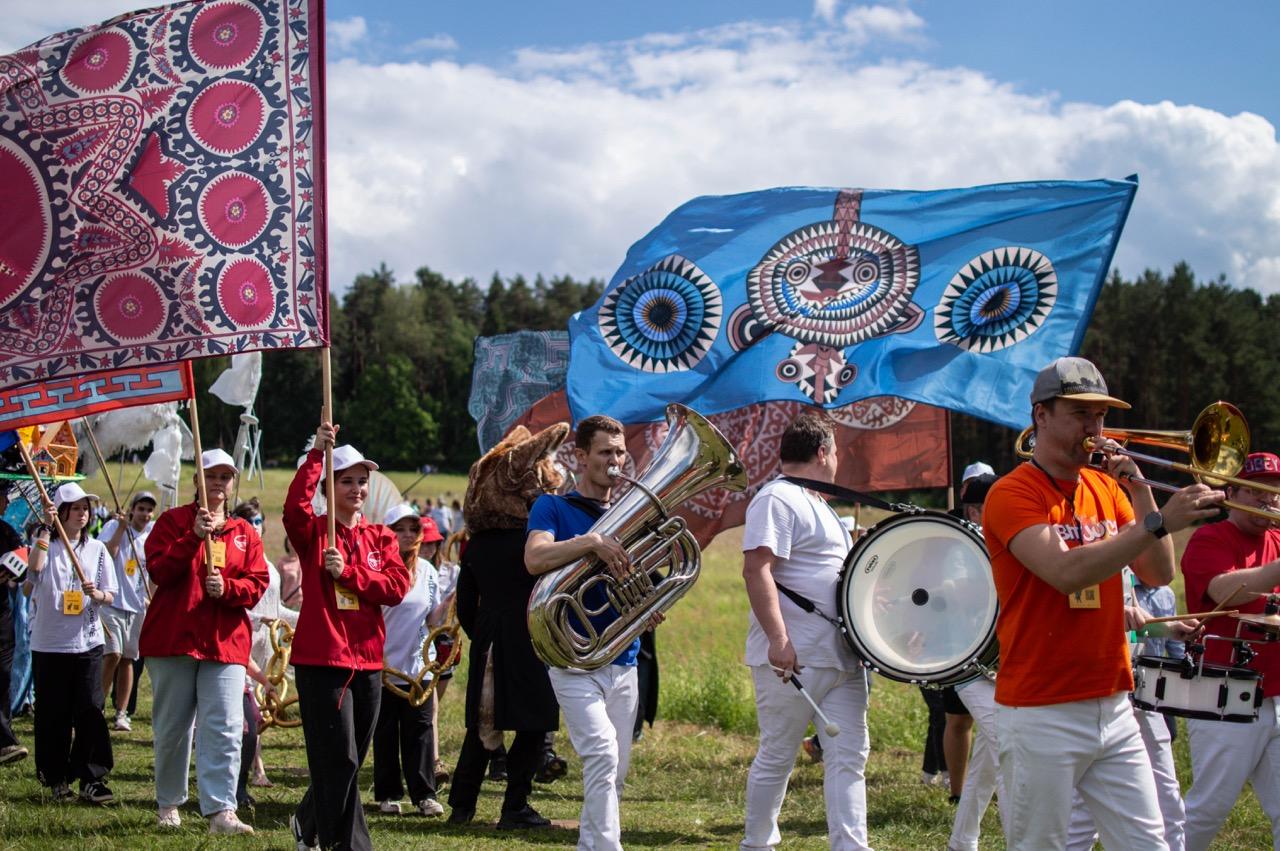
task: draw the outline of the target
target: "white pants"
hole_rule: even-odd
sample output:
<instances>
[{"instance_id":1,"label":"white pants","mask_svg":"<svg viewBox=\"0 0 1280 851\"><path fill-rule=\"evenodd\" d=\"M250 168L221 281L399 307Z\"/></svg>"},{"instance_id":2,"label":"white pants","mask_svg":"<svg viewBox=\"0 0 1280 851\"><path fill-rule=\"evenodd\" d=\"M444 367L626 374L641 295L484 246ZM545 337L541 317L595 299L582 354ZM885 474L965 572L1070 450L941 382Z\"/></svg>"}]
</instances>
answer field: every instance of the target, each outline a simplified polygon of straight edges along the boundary
<instances>
[{"instance_id":1,"label":"white pants","mask_svg":"<svg viewBox=\"0 0 1280 851\"><path fill-rule=\"evenodd\" d=\"M1193 777L1193 784L1187 795L1186 848L1190 851L1204 851L1217 834L1247 781L1251 782L1254 792L1271 823L1274 849L1280 849L1280 701L1273 697L1262 701L1258 719L1248 724L1217 721L1187 720Z\"/></svg>"},{"instance_id":2,"label":"white pants","mask_svg":"<svg viewBox=\"0 0 1280 851\"><path fill-rule=\"evenodd\" d=\"M1164 830L1165 841L1171 851L1183 851L1186 816L1173 758L1170 733L1162 714L1134 708L1134 714L1151 763ZM1081 796L1077 793L1073 798L1073 806L1068 834L1067 851L1088 851L1092 849L1097 835L1095 824Z\"/></svg>"},{"instance_id":3,"label":"white pants","mask_svg":"<svg viewBox=\"0 0 1280 851\"><path fill-rule=\"evenodd\" d=\"M808 703L792 684L783 682L768 666L752 666L759 731L759 747L748 774L746 797L745 833L740 849L773 849L781 840L778 817L792 770L808 724L814 721L823 751L824 789L830 846L833 851L865 851L870 848L867 836L865 766L869 750L866 716L868 696L864 671L847 672L831 668L804 667L799 676L809 694L839 729L839 736L830 737Z\"/></svg>"},{"instance_id":4,"label":"white pants","mask_svg":"<svg viewBox=\"0 0 1280 851\"><path fill-rule=\"evenodd\" d=\"M609 665L594 671L583 671L549 668L550 679L562 712L572 745L583 762L583 799L577 848L585 851L618 850L622 849L619 804L628 768L634 721L638 699L637 671L634 666Z\"/></svg>"},{"instance_id":5,"label":"white pants","mask_svg":"<svg viewBox=\"0 0 1280 851\"><path fill-rule=\"evenodd\" d=\"M996 723L995 685L984 676L956 688L958 693L975 722L976 731L948 846L951 851L977 851L982 818L995 791L1002 823L1005 818L1006 798L999 768Z\"/></svg>"},{"instance_id":6,"label":"white pants","mask_svg":"<svg viewBox=\"0 0 1280 851\"><path fill-rule=\"evenodd\" d=\"M1041 851L1066 847L1073 789L1079 792L1099 828L1104 847L1129 851L1167 851L1150 760L1126 693L1119 692L1107 697L1039 707L1013 707L996 704L1000 767L1009 799L1004 824L1009 851Z\"/></svg>"},{"instance_id":7,"label":"white pants","mask_svg":"<svg viewBox=\"0 0 1280 851\"><path fill-rule=\"evenodd\" d=\"M198 720L195 730L197 784L202 815L211 816L223 810L235 811L237 807L236 789L239 772L243 731L243 698L246 669L240 665L199 660L187 656L149 657L146 662L153 686L153 729L157 802L160 807L179 806L187 800L193 725Z\"/></svg>"}]
</instances>

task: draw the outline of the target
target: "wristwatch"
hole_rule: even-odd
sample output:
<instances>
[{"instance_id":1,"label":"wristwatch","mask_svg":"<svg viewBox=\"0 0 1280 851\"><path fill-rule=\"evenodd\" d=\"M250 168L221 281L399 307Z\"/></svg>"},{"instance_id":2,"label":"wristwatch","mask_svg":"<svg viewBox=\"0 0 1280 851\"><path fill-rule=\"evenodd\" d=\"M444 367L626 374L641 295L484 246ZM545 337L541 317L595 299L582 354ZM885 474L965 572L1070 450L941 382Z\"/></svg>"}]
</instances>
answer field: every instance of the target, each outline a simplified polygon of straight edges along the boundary
<instances>
[{"instance_id":1,"label":"wristwatch","mask_svg":"<svg viewBox=\"0 0 1280 851\"><path fill-rule=\"evenodd\" d=\"M1159 510L1150 512L1146 515L1143 521L1144 528L1153 535L1157 540L1162 538L1168 534L1168 530L1164 527L1164 519L1162 514Z\"/></svg>"}]
</instances>

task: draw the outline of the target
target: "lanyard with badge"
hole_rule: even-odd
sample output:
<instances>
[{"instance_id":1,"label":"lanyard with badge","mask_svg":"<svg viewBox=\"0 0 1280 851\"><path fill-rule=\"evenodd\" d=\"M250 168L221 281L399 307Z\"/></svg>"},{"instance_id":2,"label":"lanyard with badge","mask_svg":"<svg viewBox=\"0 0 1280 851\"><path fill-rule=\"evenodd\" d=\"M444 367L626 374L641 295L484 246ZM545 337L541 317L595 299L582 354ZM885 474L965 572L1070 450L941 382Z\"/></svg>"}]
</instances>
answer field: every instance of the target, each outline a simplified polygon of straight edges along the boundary
<instances>
[{"instance_id":1,"label":"lanyard with badge","mask_svg":"<svg viewBox=\"0 0 1280 851\"><path fill-rule=\"evenodd\" d=\"M334 580L334 587L337 609L344 611L357 611L361 608L358 596L354 592L339 584ZM348 561L349 555L342 544L340 536L335 535L335 545L342 554L344 564Z\"/></svg>"},{"instance_id":2,"label":"lanyard with badge","mask_svg":"<svg viewBox=\"0 0 1280 851\"><path fill-rule=\"evenodd\" d=\"M54 553L50 551L50 561L55 579L55 588L58 588L61 601L61 610L63 615L76 616L82 614L84 607L84 591L80 588L61 588L61 571L56 560L52 557ZM70 558L64 546L60 546L58 554L64 556L69 564ZM73 574L75 570L68 570L68 577Z\"/></svg>"},{"instance_id":3,"label":"lanyard with badge","mask_svg":"<svg viewBox=\"0 0 1280 851\"><path fill-rule=\"evenodd\" d=\"M1082 526L1075 508L1075 503L1078 486L1068 493L1060 487L1056 478L1045 469L1036 459L1032 457L1030 461L1032 465L1042 472L1049 481L1054 490L1064 497L1070 512L1071 520L1074 525L1076 538L1081 547L1085 544ZM1069 607L1075 609L1098 609L1101 605L1100 586L1095 584L1066 595Z\"/></svg>"}]
</instances>

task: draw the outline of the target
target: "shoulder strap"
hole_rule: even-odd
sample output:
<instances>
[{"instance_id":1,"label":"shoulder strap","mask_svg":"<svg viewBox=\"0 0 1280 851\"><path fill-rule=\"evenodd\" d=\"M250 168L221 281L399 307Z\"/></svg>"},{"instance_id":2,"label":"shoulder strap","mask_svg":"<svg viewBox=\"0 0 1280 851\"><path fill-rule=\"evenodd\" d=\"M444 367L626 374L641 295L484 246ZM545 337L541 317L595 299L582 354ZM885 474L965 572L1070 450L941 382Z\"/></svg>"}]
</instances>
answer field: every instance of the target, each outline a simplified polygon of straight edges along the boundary
<instances>
[{"instance_id":1,"label":"shoulder strap","mask_svg":"<svg viewBox=\"0 0 1280 851\"><path fill-rule=\"evenodd\" d=\"M604 514L604 510L595 502L579 495L573 494L568 494L561 497L578 508L589 514L593 519L597 520Z\"/></svg>"},{"instance_id":2,"label":"shoulder strap","mask_svg":"<svg viewBox=\"0 0 1280 851\"><path fill-rule=\"evenodd\" d=\"M800 486L845 500L895 512L900 512L918 510L915 506L897 503L890 503L880 498L831 483L796 476L784 475L780 479Z\"/></svg>"}]
</instances>

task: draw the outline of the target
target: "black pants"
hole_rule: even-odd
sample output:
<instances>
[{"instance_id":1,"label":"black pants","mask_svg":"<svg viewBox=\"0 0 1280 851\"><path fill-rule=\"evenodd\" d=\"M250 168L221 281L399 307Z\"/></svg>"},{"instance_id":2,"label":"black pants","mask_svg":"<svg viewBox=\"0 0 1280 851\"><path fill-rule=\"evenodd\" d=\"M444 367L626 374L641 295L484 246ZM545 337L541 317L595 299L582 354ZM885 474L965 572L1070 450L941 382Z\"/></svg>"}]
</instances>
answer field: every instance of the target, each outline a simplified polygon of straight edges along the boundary
<instances>
[{"instance_id":1,"label":"black pants","mask_svg":"<svg viewBox=\"0 0 1280 851\"><path fill-rule=\"evenodd\" d=\"M249 807L251 797L248 792L248 780L254 764L259 734L258 729L261 718L255 698L250 690L246 689L243 696L243 715L244 721L242 737L240 769L238 774L236 794L238 807Z\"/></svg>"},{"instance_id":2,"label":"black pants","mask_svg":"<svg viewBox=\"0 0 1280 851\"><path fill-rule=\"evenodd\" d=\"M36 699L35 720L35 759L37 776L46 787L78 780L82 787L107 775L113 767L113 757L108 729L104 715L104 691L102 686L103 648L98 647L80 654L32 652L32 665Z\"/></svg>"},{"instance_id":3,"label":"black pants","mask_svg":"<svg viewBox=\"0 0 1280 851\"><path fill-rule=\"evenodd\" d=\"M923 773L934 774L947 770L943 745L943 736L945 728L945 711L943 695L937 689L921 688L921 693L928 708L928 723L922 767Z\"/></svg>"},{"instance_id":4,"label":"black pants","mask_svg":"<svg viewBox=\"0 0 1280 851\"><path fill-rule=\"evenodd\" d=\"M503 813L519 811L527 805L533 778L547 735L540 731L517 731L513 742L507 752L507 783L502 808ZM480 739L478 729L467 728L458 763L452 775L448 803L452 809L474 810L489 760L489 756Z\"/></svg>"},{"instance_id":5,"label":"black pants","mask_svg":"<svg viewBox=\"0 0 1280 851\"><path fill-rule=\"evenodd\" d=\"M436 797L433 752L435 733L433 718L434 694L424 705L415 708L408 700L384 688L373 740L374 764L374 795L377 800L400 800L405 790L401 782L401 765L411 801L416 805L424 799Z\"/></svg>"},{"instance_id":6,"label":"black pants","mask_svg":"<svg viewBox=\"0 0 1280 851\"><path fill-rule=\"evenodd\" d=\"M380 671L361 671L321 666L295 665L295 680L299 701L311 785L304 794L296 813L304 838L326 849L371 851L372 847L360 797L358 774L372 738L381 696Z\"/></svg>"},{"instance_id":7,"label":"black pants","mask_svg":"<svg viewBox=\"0 0 1280 851\"><path fill-rule=\"evenodd\" d=\"M119 664L131 664L133 668L133 689L128 698L126 711L129 716L133 716L136 712L137 706L137 700L144 668L145 659L141 657L135 660L122 659ZM111 695L112 705L119 711L122 701L115 684L114 676L111 686ZM135 616L143 617L146 612L140 612Z\"/></svg>"},{"instance_id":8,"label":"black pants","mask_svg":"<svg viewBox=\"0 0 1280 851\"><path fill-rule=\"evenodd\" d=\"M10 681L16 641L13 620L9 586L7 581L0 581L0 749L19 744L11 728Z\"/></svg>"}]
</instances>

